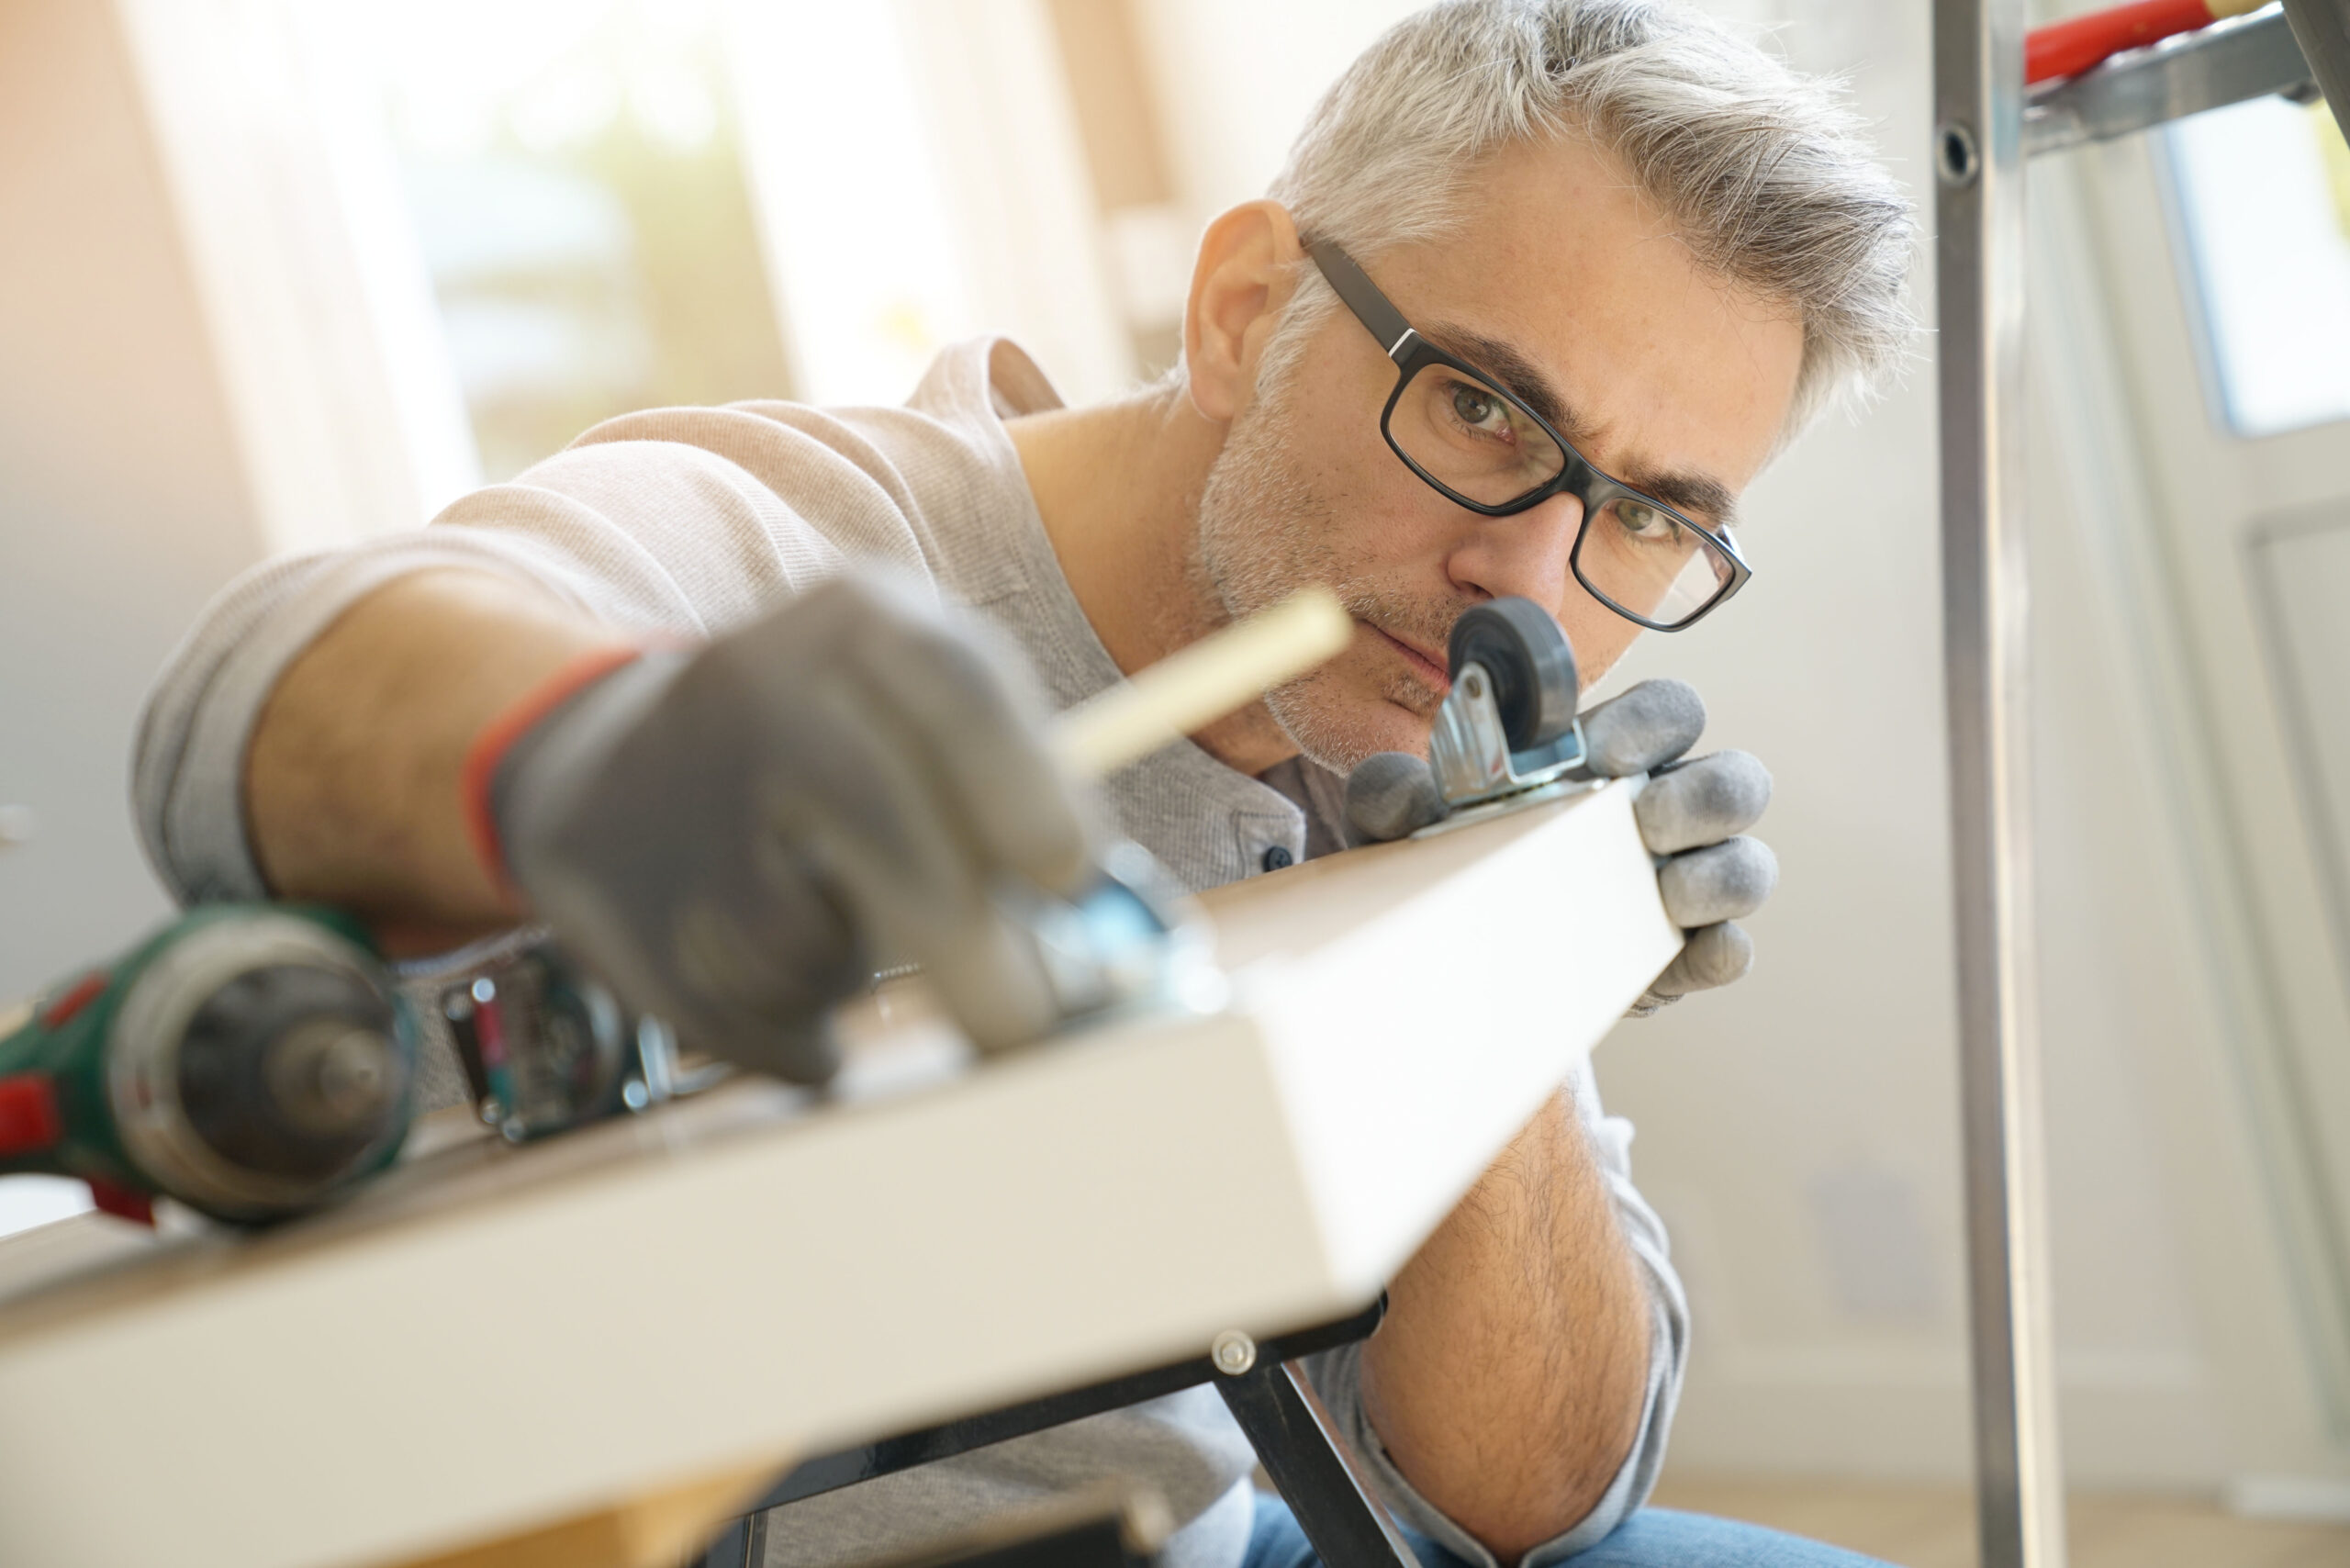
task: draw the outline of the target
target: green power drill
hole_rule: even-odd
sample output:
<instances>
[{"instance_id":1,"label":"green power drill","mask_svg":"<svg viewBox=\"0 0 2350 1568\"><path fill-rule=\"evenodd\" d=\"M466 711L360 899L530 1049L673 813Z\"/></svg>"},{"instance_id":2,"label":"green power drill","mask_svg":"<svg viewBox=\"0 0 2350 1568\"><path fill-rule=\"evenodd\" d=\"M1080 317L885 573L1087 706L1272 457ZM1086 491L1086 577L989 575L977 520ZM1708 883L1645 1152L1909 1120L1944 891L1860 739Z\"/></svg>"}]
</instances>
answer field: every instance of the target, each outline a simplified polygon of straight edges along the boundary
<instances>
[{"instance_id":1,"label":"green power drill","mask_svg":"<svg viewBox=\"0 0 2350 1568\"><path fill-rule=\"evenodd\" d=\"M301 906L206 905L181 916L112 964L72 979L0 1018L0 1173L52 1173L87 1180L100 1209L151 1219L152 1196L166 1195L218 1219L254 1224L312 1209L392 1161L408 1130L419 1047L415 1022L359 925L336 912Z\"/></svg>"}]
</instances>

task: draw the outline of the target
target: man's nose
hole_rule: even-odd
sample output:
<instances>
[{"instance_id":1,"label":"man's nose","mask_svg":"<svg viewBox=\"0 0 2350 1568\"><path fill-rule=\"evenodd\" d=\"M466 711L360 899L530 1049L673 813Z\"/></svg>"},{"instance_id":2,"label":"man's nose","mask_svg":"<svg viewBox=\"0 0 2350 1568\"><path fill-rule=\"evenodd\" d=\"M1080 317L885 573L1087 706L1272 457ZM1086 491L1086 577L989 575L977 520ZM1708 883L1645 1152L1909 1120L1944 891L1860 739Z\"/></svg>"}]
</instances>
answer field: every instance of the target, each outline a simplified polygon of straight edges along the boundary
<instances>
[{"instance_id":1,"label":"man's nose","mask_svg":"<svg viewBox=\"0 0 2350 1568\"><path fill-rule=\"evenodd\" d=\"M1486 519L1453 556L1450 574L1458 583L1494 597L1521 595L1558 613L1572 578L1571 557L1584 513L1581 499L1563 493L1514 516Z\"/></svg>"}]
</instances>

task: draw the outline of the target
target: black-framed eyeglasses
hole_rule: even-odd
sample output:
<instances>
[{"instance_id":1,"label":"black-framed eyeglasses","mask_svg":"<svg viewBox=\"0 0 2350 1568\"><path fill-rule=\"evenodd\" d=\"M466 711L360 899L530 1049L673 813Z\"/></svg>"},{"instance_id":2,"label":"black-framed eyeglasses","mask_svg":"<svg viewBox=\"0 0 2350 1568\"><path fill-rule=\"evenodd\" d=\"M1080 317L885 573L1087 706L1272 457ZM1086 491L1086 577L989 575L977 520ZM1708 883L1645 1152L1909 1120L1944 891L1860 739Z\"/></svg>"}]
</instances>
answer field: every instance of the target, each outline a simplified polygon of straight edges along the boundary
<instances>
[{"instance_id":1,"label":"black-framed eyeglasses","mask_svg":"<svg viewBox=\"0 0 2350 1568\"><path fill-rule=\"evenodd\" d=\"M1641 626L1665 632L1685 629L1734 595L1752 575L1725 527L1701 525L1672 507L1613 478L1595 467L1550 425L1483 371L1426 341L1338 245L1310 240L1306 248L1329 285L1399 368L1398 381L1381 415L1382 433L1397 455L1419 477L1455 503L1487 517L1515 516L1558 494L1572 494L1583 504L1583 521L1569 559L1576 578L1596 599Z\"/></svg>"}]
</instances>

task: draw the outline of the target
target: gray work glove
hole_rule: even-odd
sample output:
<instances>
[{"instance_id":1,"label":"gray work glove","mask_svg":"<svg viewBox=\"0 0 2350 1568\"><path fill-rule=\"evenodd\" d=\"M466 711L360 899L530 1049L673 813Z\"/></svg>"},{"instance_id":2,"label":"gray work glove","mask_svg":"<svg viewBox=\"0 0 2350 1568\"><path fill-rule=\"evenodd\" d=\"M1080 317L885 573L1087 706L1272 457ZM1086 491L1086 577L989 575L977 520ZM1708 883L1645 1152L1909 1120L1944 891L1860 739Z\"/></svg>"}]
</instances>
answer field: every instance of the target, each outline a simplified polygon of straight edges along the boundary
<instances>
[{"instance_id":1,"label":"gray work glove","mask_svg":"<svg viewBox=\"0 0 2350 1568\"><path fill-rule=\"evenodd\" d=\"M1744 834L1768 806L1772 777L1752 755L1733 750L1681 762L1703 732L1706 712L1695 689L1675 679L1645 681L1582 715L1590 768L1603 778L1650 773L1633 811L1648 849L1661 859L1658 882L1667 913L1687 935L1684 947L1629 1011L1643 1017L1690 991L1718 987L1741 978L1752 965L1752 939L1733 921L1762 907L1776 883L1777 861L1765 844ZM1348 779L1348 821L1357 837L1376 841L1400 838L1448 814L1427 761L1405 753L1384 753L1363 761Z\"/></svg>"},{"instance_id":2,"label":"gray work glove","mask_svg":"<svg viewBox=\"0 0 2350 1568\"><path fill-rule=\"evenodd\" d=\"M1032 1038L1057 1021L1054 996L1035 948L990 895L1009 880L1065 896L1091 879L1088 806L1046 749L1045 706L1015 649L979 618L939 607L919 585L869 574L834 581L696 650L651 652L590 686L526 732L498 766L487 803L506 868L533 913L632 1006L667 1019L686 1043L724 1058L804 1081L822 1081L838 1064L824 1012L866 983L882 960L919 962L944 1002L983 1049Z\"/></svg>"}]
</instances>

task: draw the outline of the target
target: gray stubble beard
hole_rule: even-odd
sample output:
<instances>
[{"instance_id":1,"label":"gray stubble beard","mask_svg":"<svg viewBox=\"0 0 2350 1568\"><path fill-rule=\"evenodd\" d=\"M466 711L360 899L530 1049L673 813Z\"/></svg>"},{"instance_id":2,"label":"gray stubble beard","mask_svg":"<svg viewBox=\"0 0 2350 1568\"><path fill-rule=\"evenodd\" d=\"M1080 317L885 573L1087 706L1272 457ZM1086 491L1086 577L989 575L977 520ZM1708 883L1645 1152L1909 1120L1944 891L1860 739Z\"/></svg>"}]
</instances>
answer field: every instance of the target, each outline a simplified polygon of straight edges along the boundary
<instances>
[{"instance_id":1,"label":"gray stubble beard","mask_svg":"<svg viewBox=\"0 0 2350 1568\"><path fill-rule=\"evenodd\" d=\"M1352 615L1375 625L1406 629L1427 644L1441 648L1467 599L1439 610L1371 583L1352 579L1333 544L1338 534L1332 508L1290 461L1288 376L1256 398L1234 421L1203 487L1194 546L1188 566L1192 598L1225 624L1267 608L1310 583L1329 586ZM1326 666L1268 692L1265 700L1276 722L1310 761L1343 774L1377 750L1346 723L1347 696L1339 670ZM1432 715L1438 700L1425 684L1402 670L1383 671L1377 695L1425 718Z\"/></svg>"}]
</instances>

